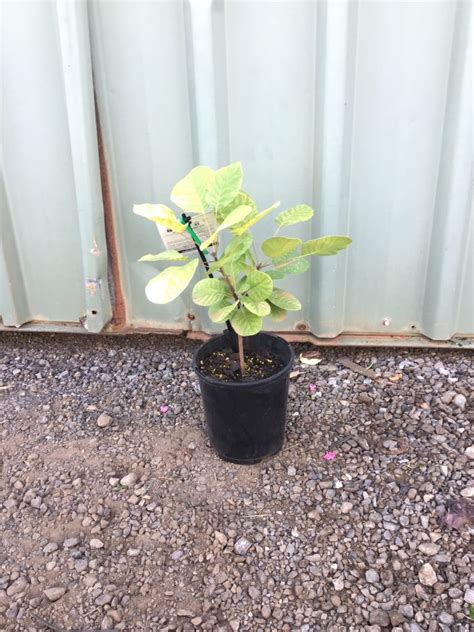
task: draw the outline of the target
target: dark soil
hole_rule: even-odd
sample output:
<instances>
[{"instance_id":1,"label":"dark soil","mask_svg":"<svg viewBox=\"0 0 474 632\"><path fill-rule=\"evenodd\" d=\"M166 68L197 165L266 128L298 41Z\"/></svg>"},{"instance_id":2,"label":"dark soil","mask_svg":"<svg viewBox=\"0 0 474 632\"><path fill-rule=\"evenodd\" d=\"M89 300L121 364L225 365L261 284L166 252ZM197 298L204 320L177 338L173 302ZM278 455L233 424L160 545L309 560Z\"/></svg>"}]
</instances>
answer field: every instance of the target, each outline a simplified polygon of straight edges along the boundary
<instances>
[{"instance_id":1,"label":"dark soil","mask_svg":"<svg viewBox=\"0 0 474 632\"><path fill-rule=\"evenodd\" d=\"M228 348L220 351L215 351L200 362L200 370L206 375L222 381L241 381L250 382L266 378L275 374L283 368L283 362L277 357L265 350L257 353L250 351L245 353L246 375L242 376L240 368L239 355Z\"/></svg>"}]
</instances>

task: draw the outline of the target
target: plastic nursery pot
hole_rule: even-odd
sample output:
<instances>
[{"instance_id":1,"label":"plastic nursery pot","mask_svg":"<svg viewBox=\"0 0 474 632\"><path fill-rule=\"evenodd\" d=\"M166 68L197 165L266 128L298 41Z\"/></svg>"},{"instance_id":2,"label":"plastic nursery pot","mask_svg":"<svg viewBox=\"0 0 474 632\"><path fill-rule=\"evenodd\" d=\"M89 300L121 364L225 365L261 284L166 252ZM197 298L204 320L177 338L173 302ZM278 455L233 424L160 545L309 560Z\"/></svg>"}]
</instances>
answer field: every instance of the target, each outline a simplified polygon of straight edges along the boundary
<instances>
[{"instance_id":1,"label":"plastic nursery pot","mask_svg":"<svg viewBox=\"0 0 474 632\"><path fill-rule=\"evenodd\" d=\"M214 337L198 349L193 360L193 367L199 379L209 437L212 446L222 459L240 464L254 464L260 462L263 458L277 453L283 446L289 385L289 374L293 365L294 357L293 351L289 344L278 336L261 333L245 339L245 351L268 350L282 361L283 367L278 373L266 378L249 382L225 382L204 374L199 370L200 362L214 351L230 347L229 338L226 334Z\"/></svg>"}]
</instances>

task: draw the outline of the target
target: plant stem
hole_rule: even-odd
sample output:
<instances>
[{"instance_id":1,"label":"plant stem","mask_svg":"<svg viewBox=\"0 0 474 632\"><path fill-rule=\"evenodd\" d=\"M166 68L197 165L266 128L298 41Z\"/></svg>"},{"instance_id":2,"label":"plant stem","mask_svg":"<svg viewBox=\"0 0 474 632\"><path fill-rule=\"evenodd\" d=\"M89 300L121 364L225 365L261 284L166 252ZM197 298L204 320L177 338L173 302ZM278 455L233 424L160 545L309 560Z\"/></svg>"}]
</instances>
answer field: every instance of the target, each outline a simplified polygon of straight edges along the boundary
<instances>
[{"instance_id":1,"label":"plant stem","mask_svg":"<svg viewBox=\"0 0 474 632\"><path fill-rule=\"evenodd\" d=\"M246 375L245 363L244 356L244 349L243 338L241 335L237 335L238 339L239 360L240 366L241 375L243 376Z\"/></svg>"}]
</instances>

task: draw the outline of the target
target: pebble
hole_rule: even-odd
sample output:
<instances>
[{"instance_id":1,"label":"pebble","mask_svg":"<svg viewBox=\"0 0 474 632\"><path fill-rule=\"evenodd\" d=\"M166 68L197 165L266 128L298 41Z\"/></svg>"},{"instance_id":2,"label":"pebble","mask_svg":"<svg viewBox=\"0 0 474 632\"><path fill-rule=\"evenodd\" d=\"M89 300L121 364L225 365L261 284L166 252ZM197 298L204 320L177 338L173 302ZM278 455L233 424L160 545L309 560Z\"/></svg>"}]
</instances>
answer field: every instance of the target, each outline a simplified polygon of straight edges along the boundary
<instances>
[{"instance_id":1,"label":"pebble","mask_svg":"<svg viewBox=\"0 0 474 632\"><path fill-rule=\"evenodd\" d=\"M436 572L433 568L430 563L424 563L420 569L418 575L421 583L426 586L432 586L438 581Z\"/></svg>"},{"instance_id":2,"label":"pebble","mask_svg":"<svg viewBox=\"0 0 474 632\"><path fill-rule=\"evenodd\" d=\"M378 625L382 627L388 627L390 624L390 619L388 613L382 610L378 609L379 610L372 610L369 615L369 622L373 625Z\"/></svg>"},{"instance_id":3,"label":"pebble","mask_svg":"<svg viewBox=\"0 0 474 632\"><path fill-rule=\"evenodd\" d=\"M266 604L262 606L261 611L261 616L265 619L269 619L270 617L272 612L270 607Z\"/></svg>"},{"instance_id":4,"label":"pebble","mask_svg":"<svg viewBox=\"0 0 474 632\"><path fill-rule=\"evenodd\" d=\"M58 600L66 593L66 589L63 587L59 586L56 586L45 589L44 592L45 595L49 601L54 602Z\"/></svg>"},{"instance_id":5,"label":"pebble","mask_svg":"<svg viewBox=\"0 0 474 632\"><path fill-rule=\"evenodd\" d=\"M131 472L120 479L120 484L124 487L129 487L127 488L134 486L137 480L137 475L135 472Z\"/></svg>"},{"instance_id":6,"label":"pebble","mask_svg":"<svg viewBox=\"0 0 474 632\"><path fill-rule=\"evenodd\" d=\"M90 547L93 549L100 549L104 547L104 544L100 539L94 538L90 540Z\"/></svg>"},{"instance_id":7,"label":"pebble","mask_svg":"<svg viewBox=\"0 0 474 632\"><path fill-rule=\"evenodd\" d=\"M370 569L366 571L365 576L367 582L372 583L378 583L380 580L379 573L374 569Z\"/></svg>"},{"instance_id":8,"label":"pebble","mask_svg":"<svg viewBox=\"0 0 474 632\"><path fill-rule=\"evenodd\" d=\"M46 545L42 549L44 553L49 554L59 549L58 544L54 542L51 542Z\"/></svg>"},{"instance_id":9,"label":"pebble","mask_svg":"<svg viewBox=\"0 0 474 632\"><path fill-rule=\"evenodd\" d=\"M457 393L453 400L453 404L461 410L464 411L467 402L466 398L463 394Z\"/></svg>"},{"instance_id":10,"label":"pebble","mask_svg":"<svg viewBox=\"0 0 474 632\"><path fill-rule=\"evenodd\" d=\"M474 459L474 445L467 447L465 451L466 456L470 459Z\"/></svg>"},{"instance_id":11,"label":"pebble","mask_svg":"<svg viewBox=\"0 0 474 632\"><path fill-rule=\"evenodd\" d=\"M333 585L335 590L338 591L342 591L344 588L344 580L342 576L341 576L333 580Z\"/></svg>"},{"instance_id":12,"label":"pebble","mask_svg":"<svg viewBox=\"0 0 474 632\"><path fill-rule=\"evenodd\" d=\"M76 538L72 537L74 538L69 538L63 541L63 548L68 549L76 547L79 543L80 542L79 538Z\"/></svg>"},{"instance_id":13,"label":"pebble","mask_svg":"<svg viewBox=\"0 0 474 632\"><path fill-rule=\"evenodd\" d=\"M234 546L234 550L236 554L243 556L245 556L252 545L252 544L248 539L244 537L240 537L235 543Z\"/></svg>"},{"instance_id":14,"label":"pebble","mask_svg":"<svg viewBox=\"0 0 474 632\"><path fill-rule=\"evenodd\" d=\"M460 495L466 498L473 498L474 496L474 486L470 486L461 490Z\"/></svg>"},{"instance_id":15,"label":"pebble","mask_svg":"<svg viewBox=\"0 0 474 632\"><path fill-rule=\"evenodd\" d=\"M440 548L440 546L432 542L423 542L418 547L421 552L427 555L431 556L435 555L439 552Z\"/></svg>"},{"instance_id":16,"label":"pebble","mask_svg":"<svg viewBox=\"0 0 474 632\"><path fill-rule=\"evenodd\" d=\"M28 586L28 582L26 578L21 576L14 581L10 584L5 593L9 596L13 596L24 591Z\"/></svg>"},{"instance_id":17,"label":"pebble","mask_svg":"<svg viewBox=\"0 0 474 632\"><path fill-rule=\"evenodd\" d=\"M470 605L474 604L474 587L470 587L472 588L467 588L464 594L464 601Z\"/></svg>"},{"instance_id":18,"label":"pebble","mask_svg":"<svg viewBox=\"0 0 474 632\"><path fill-rule=\"evenodd\" d=\"M353 504L350 502L343 502L341 505L341 513L346 514L350 513L350 512L353 508Z\"/></svg>"},{"instance_id":19,"label":"pebble","mask_svg":"<svg viewBox=\"0 0 474 632\"><path fill-rule=\"evenodd\" d=\"M292 466L290 466L289 468L288 466L287 472L289 476L295 476L297 472L296 468Z\"/></svg>"},{"instance_id":20,"label":"pebble","mask_svg":"<svg viewBox=\"0 0 474 632\"><path fill-rule=\"evenodd\" d=\"M101 413L98 418L97 421L97 426L101 428L106 428L110 426L112 422L112 417L109 415L105 413Z\"/></svg>"}]
</instances>

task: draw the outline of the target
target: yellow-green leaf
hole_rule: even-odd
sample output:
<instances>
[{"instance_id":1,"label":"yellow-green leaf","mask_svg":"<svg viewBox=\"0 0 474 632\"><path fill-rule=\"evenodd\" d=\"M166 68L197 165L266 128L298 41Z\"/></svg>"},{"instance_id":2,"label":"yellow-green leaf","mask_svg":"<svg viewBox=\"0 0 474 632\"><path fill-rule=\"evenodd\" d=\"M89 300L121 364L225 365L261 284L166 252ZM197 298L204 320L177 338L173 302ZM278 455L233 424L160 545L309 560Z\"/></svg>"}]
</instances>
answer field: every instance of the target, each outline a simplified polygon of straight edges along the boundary
<instances>
[{"instance_id":1,"label":"yellow-green leaf","mask_svg":"<svg viewBox=\"0 0 474 632\"><path fill-rule=\"evenodd\" d=\"M281 322L282 321L286 318L287 314L286 310L276 306L277 305L271 304L270 303L271 314L270 312L270 317L273 321L277 322Z\"/></svg>"},{"instance_id":2,"label":"yellow-green leaf","mask_svg":"<svg viewBox=\"0 0 474 632\"><path fill-rule=\"evenodd\" d=\"M224 322L231 317L236 308L238 304L238 301L234 301L236 302L230 304L224 303L225 304L220 303L209 307L209 316L212 321L218 323Z\"/></svg>"},{"instance_id":3,"label":"yellow-green leaf","mask_svg":"<svg viewBox=\"0 0 474 632\"><path fill-rule=\"evenodd\" d=\"M249 299L254 302L259 302L264 300L271 295L273 288L273 281L266 273L252 269L247 275L245 280L241 287L246 288L241 291L246 293Z\"/></svg>"},{"instance_id":4,"label":"yellow-green leaf","mask_svg":"<svg viewBox=\"0 0 474 632\"><path fill-rule=\"evenodd\" d=\"M173 212L170 208L162 204L135 204L133 208L134 213L174 231L174 232L181 233L186 229L186 226L178 221Z\"/></svg>"},{"instance_id":5,"label":"yellow-green leaf","mask_svg":"<svg viewBox=\"0 0 474 632\"><path fill-rule=\"evenodd\" d=\"M175 185L171 193L171 199L177 206L186 211L191 212L202 213L207 209L206 196L206 191L215 173L212 169L206 166L197 166Z\"/></svg>"},{"instance_id":6,"label":"yellow-green leaf","mask_svg":"<svg viewBox=\"0 0 474 632\"><path fill-rule=\"evenodd\" d=\"M266 209L262 210L261 212L251 216L245 223L233 227L232 232L237 235L241 235L251 228L255 224L266 216L281 204L277 202L271 206Z\"/></svg>"},{"instance_id":7,"label":"yellow-green leaf","mask_svg":"<svg viewBox=\"0 0 474 632\"><path fill-rule=\"evenodd\" d=\"M275 287L271 295L268 299L272 304L285 310L292 311L297 311L301 309L301 304L299 300L289 292Z\"/></svg>"},{"instance_id":8,"label":"yellow-green leaf","mask_svg":"<svg viewBox=\"0 0 474 632\"><path fill-rule=\"evenodd\" d=\"M326 236L311 240L303 244L301 251L302 255L309 255L328 256L337 254L341 250L347 247L353 240L347 236L333 235L331 236Z\"/></svg>"},{"instance_id":9,"label":"yellow-green leaf","mask_svg":"<svg viewBox=\"0 0 474 632\"><path fill-rule=\"evenodd\" d=\"M211 278L201 279L194 287L192 295L193 300L197 305L204 306L210 306L222 302L227 298L231 298L230 290L226 282L220 279Z\"/></svg>"},{"instance_id":10,"label":"yellow-green leaf","mask_svg":"<svg viewBox=\"0 0 474 632\"><path fill-rule=\"evenodd\" d=\"M233 201L239 192L241 187L243 174L242 171L242 166L240 162L236 162L220 169L216 172L209 184L206 196L206 201L208 205L217 208L224 207Z\"/></svg>"},{"instance_id":11,"label":"yellow-green leaf","mask_svg":"<svg viewBox=\"0 0 474 632\"><path fill-rule=\"evenodd\" d=\"M180 295L189 284L195 272L199 262L199 259L195 259L182 266L172 266L167 268L149 281L145 289L146 296L152 303L161 304L165 304L170 302Z\"/></svg>"},{"instance_id":12,"label":"yellow-green leaf","mask_svg":"<svg viewBox=\"0 0 474 632\"><path fill-rule=\"evenodd\" d=\"M232 327L237 334L243 336L249 336L257 334L261 331L263 323L262 318L248 311L245 307L242 307L237 310L231 320Z\"/></svg>"},{"instance_id":13,"label":"yellow-green leaf","mask_svg":"<svg viewBox=\"0 0 474 632\"><path fill-rule=\"evenodd\" d=\"M302 242L302 240L297 238L275 237L268 239L263 242L261 248L265 255L272 259L286 255L294 251Z\"/></svg>"},{"instance_id":14,"label":"yellow-green leaf","mask_svg":"<svg viewBox=\"0 0 474 632\"><path fill-rule=\"evenodd\" d=\"M275 221L278 226L281 227L287 226L301 222L309 220L314 214L313 209L309 206L305 204L301 204L286 210L280 213L275 217Z\"/></svg>"},{"instance_id":15,"label":"yellow-green leaf","mask_svg":"<svg viewBox=\"0 0 474 632\"><path fill-rule=\"evenodd\" d=\"M152 254L148 254L141 257L137 262L144 262L167 261L172 261L181 262L188 261L188 257L182 254L175 250L167 250L160 253L154 255Z\"/></svg>"},{"instance_id":16,"label":"yellow-green leaf","mask_svg":"<svg viewBox=\"0 0 474 632\"><path fill-rule=\"evenodd\" d=\"M239 223L245 219L252 211L251 207L247 206L240 206L235 209L229 213L222 223L212 235L200 245L201 250L205 250L211 244L215 241L217 236L221 231L231 227L235 224Z\"/></svg>"},{"instance_id":17,"label":"yellow-green leaf","mask_svg":"<svg viewBox=\"0 0 474 632\"><path fill-rule=\"evenodd\" d=\"M258 316L264 317L269 315L271 310L270 305L265 301L256 302L244 299L243 302L244 305L249 311Z\"/></svg>"},{"instance_id":18,"label":"yellow-green leaf","mask_svg":"<svg viewBox=\"0 0 474 632\"><path fill-rule=\"evenodd\" d=\"M244 191L239 191L235 198L227 205L217 210L217 219L218 223L222 222L227 216L230 212L239 206L245 205L251 207L254 213L256 213L256 204L254 200Z\"/></svg>"}]
</instances>

